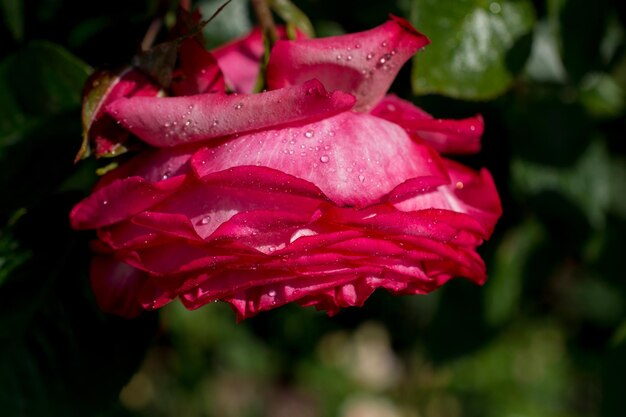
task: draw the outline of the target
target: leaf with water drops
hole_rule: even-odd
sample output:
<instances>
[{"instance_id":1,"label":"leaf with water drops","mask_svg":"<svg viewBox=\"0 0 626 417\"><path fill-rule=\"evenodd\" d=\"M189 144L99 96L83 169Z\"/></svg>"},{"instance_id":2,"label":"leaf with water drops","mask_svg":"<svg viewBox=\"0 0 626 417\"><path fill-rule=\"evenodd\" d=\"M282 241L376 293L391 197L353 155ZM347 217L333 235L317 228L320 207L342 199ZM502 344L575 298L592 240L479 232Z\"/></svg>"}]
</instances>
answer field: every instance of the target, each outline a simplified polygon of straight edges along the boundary
<instances>
[{"instance_id":1,"label":"leaf with water drops","mask_svg":"<svg viewBox=\"0 0 626 417\"><path fill-rule=\"evenodd\" d=\"M413 91L418 94L436 93L458 98L473 99L487 99L503 93L511 84L516 74L523 66L530 51L530 36L535 19L532 4L529 0L498 0L492 1L478 0L468 1L446 0L413 0L413 16L412 23L432 40L432 44L414 60L412 79Z\"/></svg>"}]
</instances>

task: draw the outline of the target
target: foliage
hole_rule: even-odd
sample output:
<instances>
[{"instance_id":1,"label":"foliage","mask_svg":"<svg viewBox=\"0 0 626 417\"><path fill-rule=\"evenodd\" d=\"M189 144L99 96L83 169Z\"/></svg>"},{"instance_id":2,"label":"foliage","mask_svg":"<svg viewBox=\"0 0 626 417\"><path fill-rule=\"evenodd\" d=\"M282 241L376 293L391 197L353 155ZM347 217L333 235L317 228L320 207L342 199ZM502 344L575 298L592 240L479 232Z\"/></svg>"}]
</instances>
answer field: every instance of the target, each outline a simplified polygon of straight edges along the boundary
<instances>
[{"instance_id":1,"label":"foliage","mask_svg":"<svg viewBox=\"0 0 626 417\"><path fill-rule=\"evenodd\" d=\"M170 23L175 8L166 1L108 2L96 10L86 10L77 0L23 2L2 0L0 10L0 193L0 414L8 416L170 416L348 416L363 415L449 417L468 416L620 416L624 375L626 371L626 283L621 272L626 228L626 67L625 6L620 1L548 0L397 0L393 2L310 0L292 2L310 19L319 36L367 29L382 22L390 12L408 18L434 42L402 74L391 89L439 117L465 117L481 112L487 122L482 153L463 162L490 168L503 198L505 215L491 241L482 248L491 277L482 289L460 280L429 296L395 298L377 292L364 308L346 310L334 318L290 306L236 324L232 312L219 303L189 313L176 304L131 321L105 316L98 311L88 287L89 234L71 232L67 224L68 209L89 191L104 160L72 163L81 142L80 90L93 68L115 67L130 61L153 17L161 12ZM246 0L235 0L203 31L210 46L249 31L253 21ZM197 4L208 17L222 2L199 0Z\"/></svg>"}]
</instances>

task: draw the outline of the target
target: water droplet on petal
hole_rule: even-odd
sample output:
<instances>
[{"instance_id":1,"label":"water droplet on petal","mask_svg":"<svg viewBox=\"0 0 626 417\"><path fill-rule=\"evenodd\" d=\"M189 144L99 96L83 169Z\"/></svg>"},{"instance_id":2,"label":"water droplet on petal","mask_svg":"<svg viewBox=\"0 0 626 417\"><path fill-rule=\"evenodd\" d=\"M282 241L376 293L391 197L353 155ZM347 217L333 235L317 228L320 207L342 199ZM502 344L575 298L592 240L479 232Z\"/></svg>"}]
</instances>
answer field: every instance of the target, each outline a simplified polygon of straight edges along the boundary
<instances>
[{"instance_id":1,"label":"water droplet on petal","mask_svg":"<svg viewBox=\"0 0 626 417\"><path fill-rule=\"evenodd\" d=\"M458 181L455 186L456 186L456 188L460 190L464 188L464 183L460 181Z\"/></svg>"},{"instance_id":2,"label":"water droplet on petal","mask_svg":"<svg viewBox=\"0 0 626 417\"><path fill-rule=\"evenodd\" d=\"M276 291L274 290L270 290L268 293L269 296L271 297L275 297L276 295Z\"/></svg>"},{"instance_id":3,"label":"water droplet on petal","mask_svg":"<svg viewBox=\"0 0 626 417\"><path fill-rule=\"evenodd\" d=\"M361 45L360 44L356 44L355 47L355 49L360 49L361 47Z\"/></svg>"},{"instance_id":4,"label":"water droplet on petal","mask_svg":"<svg viewBox=\"0 0 626 417\"><path fill-rule=\"evenodd\" d=\"M314 136L314 132L315 131L309 130L305 132L304 136L308 138L312 138Z\"/></svg>"},{"instance_id":5,"label":"water droplet on petal","mask_svg":"<svg viewBox=\"0 0 626 417\"><path fill-rule=\"evenodd\" d=\"M346 58L347 61L351 61L353 59L352 55L348 55Z\"/></svg>"},{"instance_id":6,"label":"water droplet on petal","mask_svg":"<svg viewBox=\"0 0 626 417\"><path fill-rule=\"evenodd\" d=\"M216 118L214 121L213 119L212 126L214 127L218 125L219 123L219 122Z\"/></svg>"},{"instance_id":7,"label":"water droplet on petal","mask_svg":"<svg viewBox=\"0 0 626 417\"><path fill-rule=\"evenodd\" d=\"M191 125L192 121L188 119L185 123L185 126L187 126Z\"/></svg>"},{"instance_id":8,"label":"water droplet on petal","mask_svg":"<svg viewBox=\"0 0 626 417\"><path fill-rule=\"evenodd\" d=\"M206 225L207 224L211 221L211 217L209 216L205 216L207 217L203 217L200 221L201 226L202 225Z\"/></svg>"},{"instance_id":9,"label":"water droplet on petal","mask_svg":"<svg viewBox=\"0 0 626 417\"><path fill-rule=\"evenodd\" d=\"M108 204L108 200L106 200L102 201L103 206L104 205L107 205Z\"/></svg>"},{"instance_id":10,"label":"water droplet on petal","mask_svg":"<svg viewBox=\"0 0 626 417\"><path fill-rule=\"evenodd\" d=\"M233 107L237 110L241 109L243 106L242 102L237 104Z\"/></svg>"},{"instance_id":11,"label":"water droplet on petal","mask_svg":"<svg viewBox=\"0 0 626 417\"><path fill-rule=\"evenodd\" d=\"M476 126L472 125L470 125L469 129L471 130L469 131L474 131L476 130Z\"/></svg>"},{"instance_id":12,"label":"water droplet on petal","mask_svg":"<svg viewBox=\"0 0 626 417\"><path fill-rule=\"evenodd\" d=\"M358 178L361 183L364 183L365 180L365 176L363 175L359 175Z\"/></svg>"},{"instance_id":13,"label":"water droplet on petal","mask_svg":"<svg viewBox=\"0 0 626 417\"><path fill-rule=\"evenodd\" d=\"M373 54L372 53L368 53L366 57L367 60L371 60L373 58Z\"/></svg>"},{"instance_id":14,"label":"water droplet on petal","mask_svg":"<svg viewBox=\"0 0 626 417\"><path fill-rule=\"evenodd\" d=\"M325 163L329 162L330 159L328 155L322 155L320 158L320 162Z\"/></svg>"},{"instance_id":15,"label":"water droplet on petal","mask_svg":"<svg viewBox=\"0 0 626 417\"><path fill-rule=\"evenodd\" d=\"M381 44L382 47L387 47L388 45L389 44L385 41L384 40Z\"/></svg>"}]
</instances>

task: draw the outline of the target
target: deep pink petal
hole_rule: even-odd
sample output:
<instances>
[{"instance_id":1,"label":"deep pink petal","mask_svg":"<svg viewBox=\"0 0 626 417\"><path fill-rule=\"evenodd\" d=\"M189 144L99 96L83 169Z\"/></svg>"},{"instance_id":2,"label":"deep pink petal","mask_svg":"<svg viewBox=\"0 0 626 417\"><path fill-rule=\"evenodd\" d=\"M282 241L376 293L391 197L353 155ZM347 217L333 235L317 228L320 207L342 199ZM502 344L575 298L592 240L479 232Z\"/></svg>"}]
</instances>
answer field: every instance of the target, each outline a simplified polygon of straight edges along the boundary
<instances>
[{"instance_id":1,"label":"deep pink petal","mask_svg":"<svg viewBox=\"0 0 626 417\"><path fill-rule=\"evenodd\" d=\"M481 169L478 173L467 167L449 160L444 160L451 181L450 185L444 185L429 193L417 195L403 201L394 202L394 206L402 211L409 212L426 209L443 209L468 214L471 218L480 223L485 231L485 237L489 236L502 212L500 200L492 178L487 169Z\"/></svg>"},{"instance_id":2,"label":"deep pink petal","mask_svg":"<svg viewBox=\"0 0 626 417\"><path fill-rule=\"evenodd\" d=\"M429 43L428 39L417 31L404 19L393 17L389 21L378 27L364 32L332 37L297 41L278 41L273 47L267 69L267 80L270 88L274 89L302 83L311 79L318 79L330 90L341 90L352 94L357 97L356 110L368 111L383 97L392 83L401 67L414 53Z\"/></svg>"},{"instance_id":3,"label":"deep pink petal","mask_svg":"<svg viewBox=\"0 0 626 417\"><path fill-rule=\"evenodd\" d=\"M247 35L230 43L211 51L213 55L217 60L224 74L227 83L234 92L243 93L251 93L257 81L260 63L264 53L264 49L261 31L256 27ZM278 31L281 38L286 38L286 32L284 27L279 27ZM297 39L302 39L306 36L301 32L297 30Z\"/></svg>"},{"instance_id":4,"label":"deep pink petal","mask_svg":"<svg viewBox=\"0 0 626 417\"><path fill-rule=\"evenodd\" d=\"M146 281L147 277L145 273L115 259L114 257L106 255L101 255L93 258L91 265L91 283L96 299L98 305L103 311L129 318L137 316L142 310L138 297L142 287Z\"/></svg>"},{"instance_id":5,"label":"deep pink petal","mask_svg":"<svg viewBox=\"0 0 626 417\"><path fill-rule=\"evenodd\" d=\"M96 189L102 188L115 180L119 180L131 177L140 177L149 182L157 182L165 180L172 177L185 175L191 171L188 162L196 149L195 147L182 147L157 149L148 149L138 154L117 168L104 175L96 185Z\"/></svg>"},{"instance_id":6,"label":"deep pink petal","mask_svg":"<svg viewBox=\"0 0 626 417\"><path fill-rule=\"evenodd\" d=\"M436 119L411 103L389 94L372 110L372 114L397 124L406 129L409 134L426 142L432 146L439 152L443 153L462 154L475 153L479 151L481 146L480 139L483 133L484 127L483 118L479 115L473 117L459 120L445 119Z\"/></svg>"},{"instance_id":7,"label":"deep pink petal","mask_svg":"<svg viewBox=\"0 0 626 417\"><path fill-rule=\"evenodd\" d=\"M194 38L187 38L181 44L179 48L179 67L174 74L171 86L172 91L176 96L203 94L213 92L225 92L225 85L223 76L215 58Z\"/></svg>"},{"instance_id":8,"label":"deep pink petal","mask_svg":"<svg viewBox=\"0 0 626 417\"><path fill-rule=\"evenodd\" d=\"M150 79L137 69L129 67L118 74L111 83L108 89L103 95L95 110L89 125L84 127L88 130L89 139L95 144L95 154L97 157L115 152L117 147L128 139L128 132L116 123L116 122L105 110L108 105L121 98L130 97L153 97L158 94L159 88ZM98 73L95 73L93 77L93 86L89 85L90 88L97 88L97 83L101 82L98 78Z\"/></svg>"},{"instance_id":9,"label":"deep pink petal","mask_svg":"<svg viewBox=\"0 0 626 417\"><path fill-rule=\"evenodd\" d=\"M178 176L156 183L147 182L142 177L131 177L120 180L115 180L106 186L96 190L89 196L77 204L70 213L70 223L74 229L93 229L110 225L128 218L156 204L171 195L181 184L184 180L184 176Z\"/></svg>"},{"instance_id":10,"label":"deep pink petal","mask_svg":"<svg viewBox=\"0 0 626 417\"><path fill-rule=\"evenodd\" d=\"M238 166L264 166L278 170L313 183L329 198L339 205L364 206L374 203L401 183L410 179L418 178L422 184L433 187L450 182L436 152L429 146L416 143L398 126L366 114L350 112L302 126L261 131L245 135L221 145L199 151L192 159L192 165L200 176Z\"/></svg>"},{"instance_id":11,"label":"deep pink petal","mask_svg":"<svg viewBox=\"0 0 626 417\"><path fill-rule=\"evenodd\" d=\"M224 225L236 214L254 211L297 212L301 222L306 222L322 202L326 201L317 188L311 184L281 172L261 167L246 166L207 175L200 179L186 182L178 191L174 197L152 207L149 212L135 217L134 222L141 225L189 239L208 239L221 227L215 238L222 238L235 231L231 228L239 227L238 235L244 234L243 226L252 233L255 226L252 222L246 226L237 221L240 226L234 224ZM285 217L285 225L293 222L294 218Z\"/></svg>"},{"instance_id":12,"label":"deep pink petal","mask_svg":"<svg viewBox=\"0 0 626 417\"><path fill-rule=\"evenodd\" d=\"M157 147L168 147L262 129L309 121L331 116L352 108L354 101L354 96L338 91L329 94L318 81L312 80L304 84L264 93L245 95L205 94L192 96L178 97L121 99L111 104L108 109L111 115L130 131L147 143Z\"/></svg>"}]
</instances>

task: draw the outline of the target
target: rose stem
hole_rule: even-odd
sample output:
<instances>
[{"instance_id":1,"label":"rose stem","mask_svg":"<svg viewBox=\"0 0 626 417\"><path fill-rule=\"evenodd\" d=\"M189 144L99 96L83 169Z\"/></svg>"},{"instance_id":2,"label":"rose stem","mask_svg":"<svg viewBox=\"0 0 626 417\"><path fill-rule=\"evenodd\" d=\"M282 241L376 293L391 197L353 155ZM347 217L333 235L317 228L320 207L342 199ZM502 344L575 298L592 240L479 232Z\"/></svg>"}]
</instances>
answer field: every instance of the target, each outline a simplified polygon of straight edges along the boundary
<instances>
[{"instance_id":1,"label":"rose stem","mask_svg":"<svg viewBox=\"0 0 626 417\"><path fill-rule=\"evenodd\" d=\"M271 48L278 39L278 37L273 17L270 10L266 0L251 0L251 3L258 21L261 27L263 34L266 36L270 43Z\"/></svg>"}]
</instances>

